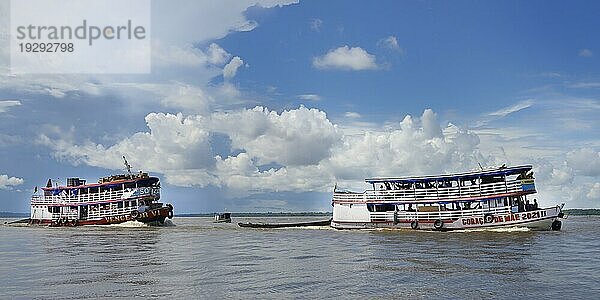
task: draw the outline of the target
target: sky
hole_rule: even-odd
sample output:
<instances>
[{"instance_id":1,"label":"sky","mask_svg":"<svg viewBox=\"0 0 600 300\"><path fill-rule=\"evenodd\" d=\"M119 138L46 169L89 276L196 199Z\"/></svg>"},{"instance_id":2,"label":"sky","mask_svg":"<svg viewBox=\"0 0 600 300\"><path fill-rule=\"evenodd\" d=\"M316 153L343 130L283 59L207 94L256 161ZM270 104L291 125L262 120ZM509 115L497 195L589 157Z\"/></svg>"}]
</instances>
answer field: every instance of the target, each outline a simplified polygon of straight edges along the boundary
<instances>
[{"instance_id":1,"label":"sky","mask_svg":"<svg viewBox=\"0 0 600 300\"><path fill-rule=\"evenodd\" d=\"M44 185L48 178L82 177L94 182L98 177L125 172L121 158L124 154L135 170L145 170L161 178L163 201L173 203L178 213L229 211L238 212L331 211L332 186L356 190L366 189L365 177L421 175L472 170L482 166L533 164L541 206L565 203L567 208L600 208L600 40L598 36L600 4L594 1L302 1L287 0L243 1L151 1L152 71L148 74L12 74L9 66L8 1L0 0L0 211L27 212L33 187Z\"/></svg>"}]
</instances>

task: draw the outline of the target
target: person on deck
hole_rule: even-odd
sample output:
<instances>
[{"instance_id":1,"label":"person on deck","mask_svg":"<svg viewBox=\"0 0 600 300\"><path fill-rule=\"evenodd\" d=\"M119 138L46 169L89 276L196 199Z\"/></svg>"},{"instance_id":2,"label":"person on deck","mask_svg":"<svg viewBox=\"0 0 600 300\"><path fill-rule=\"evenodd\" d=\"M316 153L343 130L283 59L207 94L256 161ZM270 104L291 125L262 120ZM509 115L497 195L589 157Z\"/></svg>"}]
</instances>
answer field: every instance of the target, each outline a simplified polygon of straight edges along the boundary
<instances>
[{"instance_id":1,"label":"person on deck","mask_svg":"<svg viewBox=\"0 0 600 300\"><path fill-rule=\"evenodd\" d=\"M526 210L525 209L523 201L520 198L518 201L518 212L522 212Z\"/></svg>"},{"instance_id":2,"label":"person on deck","mask_svg":"<svg viewBox=\"0 0 600 300\"><path fill-rule=\"evenodd\" d=\"M539 208L537 201L537 199L534 199L534 204L533 202L532 209L534 210L538 210Z\"/></svg>"}]
</instances>

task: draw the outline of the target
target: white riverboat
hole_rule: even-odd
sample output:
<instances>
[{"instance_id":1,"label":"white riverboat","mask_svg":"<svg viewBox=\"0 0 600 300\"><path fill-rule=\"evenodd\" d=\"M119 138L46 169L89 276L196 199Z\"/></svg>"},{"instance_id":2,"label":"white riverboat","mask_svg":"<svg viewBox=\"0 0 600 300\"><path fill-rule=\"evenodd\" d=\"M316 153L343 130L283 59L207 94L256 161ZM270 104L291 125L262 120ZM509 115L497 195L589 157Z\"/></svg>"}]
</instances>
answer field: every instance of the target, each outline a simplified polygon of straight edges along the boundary
<instances>
[{"instance_id":1,"label":"white riverboat","mask_svg":"<svg viewBox=\"0 0 600 300\"><path fill-rule=\"evenodd\" d=\"M151 225L159 225L165 222L165 218L173 218L173 206L169 204L164 205L160 201L160 183L159 178L151 176L141 171L132 175L129 164L125 161L128 173L100 178L97 183L87 184L85 180L78 178L68 178L66 186L55 185L50 178L40 194L37 189L31 199L31 212L28 224L57 226L106 225L122 223L129 221L136 221Z\"/></svg>"},{"instance_id":2,"label":"white riverboat","mask_svg":"<svg viewBox=\"0 0 600 300\"><path fill-rule=\"evenodd\" d=\"M364 180L373 187L361 193L338 190L334 187L333 200L333 218L330 226L341 229L376 228L406 228L418 230L449 230L498 227L525 227L535 230L560 230L562 224L561 220L564 215L562 211L564 204L542 208L538 207L537 199L531 199L536 189L531 165L510 167L502 167L462 173L428 176L384 178L371 178Z\"/></svg>"}]
</instances>

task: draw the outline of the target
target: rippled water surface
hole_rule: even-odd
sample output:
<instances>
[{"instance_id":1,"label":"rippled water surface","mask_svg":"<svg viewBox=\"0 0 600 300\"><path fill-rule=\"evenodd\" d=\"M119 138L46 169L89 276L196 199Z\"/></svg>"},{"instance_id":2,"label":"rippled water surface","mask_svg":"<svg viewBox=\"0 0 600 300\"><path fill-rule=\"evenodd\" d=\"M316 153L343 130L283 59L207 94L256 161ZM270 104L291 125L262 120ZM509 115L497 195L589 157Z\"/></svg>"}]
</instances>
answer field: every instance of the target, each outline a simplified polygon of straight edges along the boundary
<instances>
[{"instance_id":1,"label":"rippled water surface","mask_svg":"<svg viewBox=\"0 0 600 300\"><path fill-rule=\"evenodd\" d=\"M510 298L521 297L600 298L600 217L571 216L564 224L561 232L530 232L521 230L460 232L372 231L339 231L325 227L265 230L241 228L234 224L213 224L210 218L174 218L172 227L102 227L56 228L0 226L0 299L15 298L141 298L429 298ZM287 218L265 219L237 218L233 222L260 221L274 221L279 222L313 220L323 218Z\"/></svg>"}]
</instances>

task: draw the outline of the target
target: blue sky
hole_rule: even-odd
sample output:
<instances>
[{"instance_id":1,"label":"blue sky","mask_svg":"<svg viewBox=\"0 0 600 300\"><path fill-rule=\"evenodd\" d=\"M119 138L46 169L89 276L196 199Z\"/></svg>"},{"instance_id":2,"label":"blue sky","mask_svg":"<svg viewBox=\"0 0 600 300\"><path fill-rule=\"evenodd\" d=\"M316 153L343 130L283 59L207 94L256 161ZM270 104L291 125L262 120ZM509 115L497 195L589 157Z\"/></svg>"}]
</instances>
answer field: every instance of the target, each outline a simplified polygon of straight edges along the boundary
<instances>
[{"instance_id":1,"label":"blue sky","mask_svg":"<svg viewBox=\"0 0 600 300\"><path fill-rule=\"evenodd\" d=\"M480 164L489 165L529 163L536 167L540 204L551 205L564 201L568 207L600 207L600 145L597 116L600 111L600 52L598 4L592 1L316 1L213 2L184 1L175 7L170 1L152 1L152 74L143 75L81 75L9 74L6 41L0 39L0 205L0 211L27 211L30 191L50 178L83 177L89 179L121 171L120 155L126 155L135 169L146 169L162 178L164 198L181 212L244 211L329 211L332 185L363 189L362 178L370 176L393 176L470 170ZM6 15L7 1L0 2L0 13ZM5 18L2 33L8 31Z\"/></svg>"}]
</instances>

